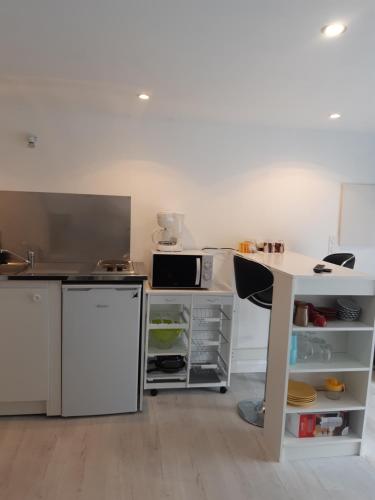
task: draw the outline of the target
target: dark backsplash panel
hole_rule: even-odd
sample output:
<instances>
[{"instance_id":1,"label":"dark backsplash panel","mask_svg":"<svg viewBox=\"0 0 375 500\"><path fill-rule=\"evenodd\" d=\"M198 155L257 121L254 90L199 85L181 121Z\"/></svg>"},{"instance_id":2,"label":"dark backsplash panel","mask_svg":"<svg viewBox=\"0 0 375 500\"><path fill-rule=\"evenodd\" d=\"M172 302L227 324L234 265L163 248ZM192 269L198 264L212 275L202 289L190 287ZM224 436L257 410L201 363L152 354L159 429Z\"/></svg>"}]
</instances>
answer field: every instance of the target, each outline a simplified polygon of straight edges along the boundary
<instances>
[{"instance_id":1,"label":"dark backsplash panel","mask_svg":"<svg viewBox=\"0 0 375 500\"><path fill-rule=\"evenodd\" d=\"M119 258L130 253L130 238L131 198L127 196L118 196L8 191L0 191L0 247L17 253L26 257L28 250L34 250L38 262L95 262L101 258Z\"/></svg>"}]
</instances>

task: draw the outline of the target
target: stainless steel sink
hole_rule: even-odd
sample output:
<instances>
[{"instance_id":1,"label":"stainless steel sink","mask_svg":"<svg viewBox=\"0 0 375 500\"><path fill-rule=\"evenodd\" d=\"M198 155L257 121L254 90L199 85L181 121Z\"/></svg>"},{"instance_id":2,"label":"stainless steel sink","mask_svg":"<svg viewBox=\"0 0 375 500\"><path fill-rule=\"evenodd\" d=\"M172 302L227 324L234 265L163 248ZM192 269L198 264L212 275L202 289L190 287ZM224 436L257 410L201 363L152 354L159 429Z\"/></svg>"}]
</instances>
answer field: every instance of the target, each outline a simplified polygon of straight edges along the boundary
<instances>
[{"instance_id":1,"label":"stainless steel sink","mask_svg":"<svg viewBox=\"0 0 375 500\"><path fill-rule=\"evenodd\" d=\"M37 263L32 267L27 267L22 273L23 275L30 276L34 275L38 276L43 275L58 276L73 275L79 273L79 267L73 264L65 263Z\"/></svg>"},{"instance_id":2,"label":"stainless steel sink","mask_svg":"<svg viewBox=\"0 0 375 500\"><path fill-rule=\"evenodd\" d=\"M25 270L29 267L29 261L14 253L8 250L0 249L0 274L7 275L17 274Z\"/></svg>"},{"instance_id":3,"label":"stainless steel sink","mask_svg":"<svg viewBox=\"0 0 375 500\"><path fill-rule=\"evenodd\" d=\"M0 249L0 275L7 276L15 275L24 276L66 276L78 274L82 265L69 263L40 263L38 262L33 265L26 259L8 250Z\"/></svg>"},{"instance_id":4,"label":"stainless steel sink","mask_svg":"<svg viewBox=\"0 0 375 500\"><path fill-rule=\"evenodd\" d=\"M17 274L24 271L28 268L29 265L26 261L25 263L19 262L10 262L6 263L0 264L0 275L10 275Z\"/></svg>"}]
</instances>

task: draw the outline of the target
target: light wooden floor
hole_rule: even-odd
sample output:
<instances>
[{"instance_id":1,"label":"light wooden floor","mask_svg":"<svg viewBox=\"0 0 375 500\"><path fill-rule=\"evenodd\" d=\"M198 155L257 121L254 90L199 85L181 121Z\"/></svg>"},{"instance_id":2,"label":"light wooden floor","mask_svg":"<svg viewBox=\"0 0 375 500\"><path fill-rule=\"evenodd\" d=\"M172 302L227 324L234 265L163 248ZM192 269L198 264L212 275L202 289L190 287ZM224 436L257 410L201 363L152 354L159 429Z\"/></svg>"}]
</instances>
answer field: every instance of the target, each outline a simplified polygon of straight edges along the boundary
<instances>
[{"instance_id":1,"label":"light wooden floor","mask_svg":"<svg viewBox=\"0 0 375 500\"><path fill-rule=\"evenodd\" d=\"M104 417L70 419L34 417L0 417L0 500L7 500L193 500L287 500L323 500L327 499L362 500L375 499L375 397L372 406L372 416L368 421L369 456L292 462L280 464L266 463L262 443L262 431L248 425L236 415L235 402L250 391L259 390L259 382L248 376L234 376L231 391L224 395L209 391L179 391L161 392L156 398L146 397L145 411L141 414Z\"/></svg>"}]
</instances>

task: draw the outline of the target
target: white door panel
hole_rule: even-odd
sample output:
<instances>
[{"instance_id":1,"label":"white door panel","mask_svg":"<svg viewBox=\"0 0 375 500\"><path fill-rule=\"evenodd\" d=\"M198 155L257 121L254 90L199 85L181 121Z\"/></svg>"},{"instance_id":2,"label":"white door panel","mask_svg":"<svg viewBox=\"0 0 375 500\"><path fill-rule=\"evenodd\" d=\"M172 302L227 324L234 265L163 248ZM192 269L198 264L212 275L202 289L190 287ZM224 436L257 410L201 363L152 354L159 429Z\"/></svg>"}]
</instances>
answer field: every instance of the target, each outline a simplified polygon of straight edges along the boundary
<instances>
[{"instance_id":1,"label":"white door panel","mask_svg":"<svg viewBox=\"0 0 375 500\"><path fill-rule=\"evenodd\" d=\"M0 289L0 402L29 401L46 401L48 397L48 390L49 378L48 367L49 318L48 290L44 288L30 288L9 287Z\"/></svg>"},{"instance_id":2,"label":"white door panel","mask_svg":"<svg viewBox=\"0 0 375 500\"><path fill-rule=\"evenodd\" d=\"M140 320L140 302L141 294L140 287L102 288L98 287L66 287L63 291L63 339L62 343L63 361L63 415L89 415L137 411L138 403L138 375Z\"/></svg>"}]
</instances>

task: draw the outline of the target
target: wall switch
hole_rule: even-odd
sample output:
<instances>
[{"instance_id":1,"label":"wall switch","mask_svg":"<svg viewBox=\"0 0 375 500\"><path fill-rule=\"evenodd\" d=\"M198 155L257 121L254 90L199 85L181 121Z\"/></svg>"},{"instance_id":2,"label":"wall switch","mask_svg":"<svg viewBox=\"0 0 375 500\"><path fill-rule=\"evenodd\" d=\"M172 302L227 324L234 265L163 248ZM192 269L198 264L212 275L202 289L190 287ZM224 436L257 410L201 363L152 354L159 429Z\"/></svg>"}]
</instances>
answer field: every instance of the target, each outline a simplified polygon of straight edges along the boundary
<instances>
[{"instance_id":1,"label":"wall switch","mask_svg":"<svg viewBox=\"0 0 375 500\"><path fill-rule=\"evenodd\" d=\"M336 244L336 236L334 235L329 235L328 242L328 254L331 254L335 252Z\"/></svg>"}]
</instances>

